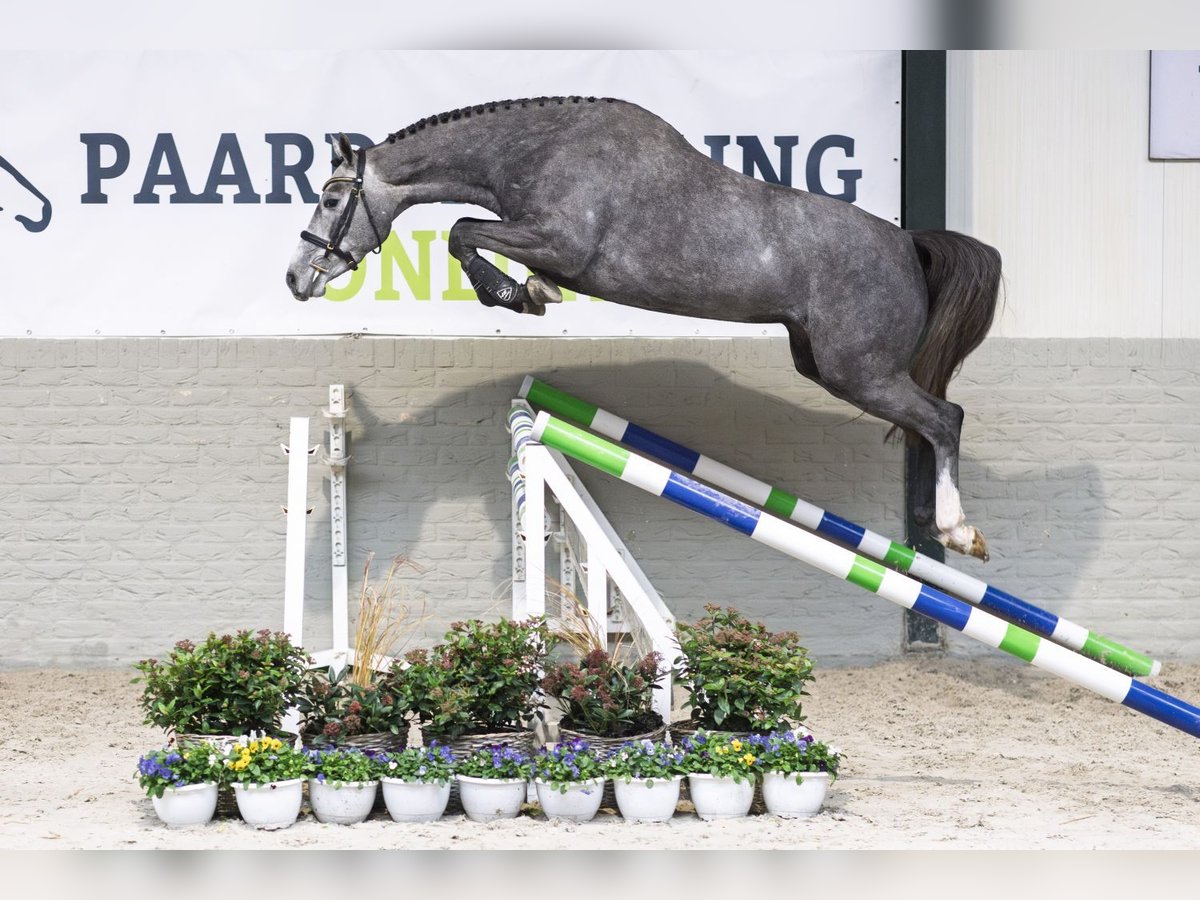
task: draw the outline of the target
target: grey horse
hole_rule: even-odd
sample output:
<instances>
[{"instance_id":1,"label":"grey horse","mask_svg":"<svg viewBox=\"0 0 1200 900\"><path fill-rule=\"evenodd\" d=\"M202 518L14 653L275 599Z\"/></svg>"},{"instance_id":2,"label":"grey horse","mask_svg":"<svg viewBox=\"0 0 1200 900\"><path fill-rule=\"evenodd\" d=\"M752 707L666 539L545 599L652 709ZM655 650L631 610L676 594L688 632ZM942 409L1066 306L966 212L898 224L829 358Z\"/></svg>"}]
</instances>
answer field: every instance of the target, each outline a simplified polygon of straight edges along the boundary
<instances>
[{"instance_id":1,"label":"grey horse","mask_svg":"<svg viewBox=\"0 0 1200 900\"><path fill-rule=\"evenodd\" d=\"M986 543L978 530L965 522L958 486L959 441L964 410L945 398L947 382L991 326L1000 283L1000 256L992 247L950 231L906 231L843 201L753 179L712 161L665 121L631 102L587 97L559 97L490 102L423 119L360 152L341 136L336 144L340 158L289 266L285 280L296 300L322 296L328 281L353 268L389 234L393 218L415 204L448 201L471 203L495 213L499 220L459 219L447 244L484 304L539 315L561 298L560 287L629 306L685 316L786 326L796 369L835 396L900 428L919 449L916 519L950 549L987 559ZM526 266L532 275L519 285L478 254L489 249Z\"/></svg>"}]
</instances>

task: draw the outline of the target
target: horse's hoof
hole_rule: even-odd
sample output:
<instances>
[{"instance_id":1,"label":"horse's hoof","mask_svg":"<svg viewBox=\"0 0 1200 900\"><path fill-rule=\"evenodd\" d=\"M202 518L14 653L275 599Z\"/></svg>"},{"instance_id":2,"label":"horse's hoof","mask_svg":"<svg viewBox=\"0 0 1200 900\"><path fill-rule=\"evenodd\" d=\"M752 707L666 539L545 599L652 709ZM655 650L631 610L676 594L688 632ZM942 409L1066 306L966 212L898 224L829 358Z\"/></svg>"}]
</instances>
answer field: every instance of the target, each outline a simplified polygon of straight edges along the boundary
<instances>
[{"instance_id":1,"label":"horse's hoof","mask_svg":"<svg viewBox=\"0 0 1200 900\"><path fill-rule=\"evenodd\" d=\"M526 281L525 288L531 301L535 304L543 307L547 304L556 303L561 303L563 300L560 289L553 283L539 275L533 274Z\"/></svg>"},{"instance_id":2,"label":"horse's hoof","mask_svg":"<svg viewBox=\"0 0 1200 900\"><path fill-rule=\"evenodd\" d=\"M976 529L972 528L974 535L969 553L969 555L973 556L984 562L988 562L990 558L984 536Z\"/></svg>"},{"instance_id":3,"label":"horse's hoof","mask_svg":"<svg viewBox=\"0 0 1200 900\"><path fill-rule=\"evenodd\" d=\"M955 528L950 532L937 535L937 540L947 548L966 555L975 557L986 563L990 558L988 553L986 541L981 532L973 526L963 524Z\"/></svg>"}]
</instances>

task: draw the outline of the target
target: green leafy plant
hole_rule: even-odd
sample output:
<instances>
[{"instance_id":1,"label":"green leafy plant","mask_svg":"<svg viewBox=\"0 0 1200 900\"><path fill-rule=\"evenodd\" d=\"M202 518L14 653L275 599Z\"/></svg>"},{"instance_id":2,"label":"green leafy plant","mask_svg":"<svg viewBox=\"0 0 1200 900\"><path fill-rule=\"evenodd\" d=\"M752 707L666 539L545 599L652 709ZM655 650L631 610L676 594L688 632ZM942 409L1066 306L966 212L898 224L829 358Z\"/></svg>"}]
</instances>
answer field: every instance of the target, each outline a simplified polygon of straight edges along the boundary
<instances>
[{"instance_id":1,"label":"green leafy plant","mask_svg":"<svg viewBox=\"0 0 1200 900\"><path fill-rule=\"evenodd\" d=\"M351 669L330 667L328 671L311 670L306 676L297 697L297 708L300 713L300 732L306 744L316 747L324 745L337 746L351 736L369 733L407 734L409 729L406 694L392 690L385 686L363 686L350 679Z\"/></svg>"},{"instance_id":2,"label":"green leafy plant","mask_svg":"<svg viewBox=\"0 0 1200 900\"><path fill-rule=\"evenodd\" d=\"M379 754L377 758L380 774L384 777L397 779L408 782L443 783L450 780L455 773L455 757L450 748L435 741L429 747L412 747L396 752Z\"/></svg>"},{"instance_id":3,"label":"green leafy plant","mask_svg":"<svg viewBox=\"0 0 1200 900\"><path fill-rule=\"evenodd\" d=\"M275 738L267 737L246 741L238 741L231 746L225 758L228 781L244 784L261 784L307 777L312 771L313 765L307 753Z\"/></svg>"},{"instance_id":4,"label":"green leafy plant","mask_svg":"<svg viewBox=\"0 0 1200 900\"><path fill-rule=\"evenodd\" d=\"M309 775L319 782L339 787L344 784L376 781L380 775L380 766L376 759L360 750L352 748L324 750L307 749L303 751L310 763Z\"/></svg>"},{"instance_id":5,"label":"green leafy plant","mask_svg":"<svg viewBox=\"0 0 1200 900\"><path fill-rule=\"evenodd\" d=\"M753 752L748 740L725 736L710 736L703 729L682 742L684 757L682 764L688 773L701 773L721 777L730 777L736 782L755 780L762 767L760 760Z\"/></svg>"},{"instance_id":6,"label":"green leafy plant","mask_svg":"<svg viewBox=\"0 0 1200 900\"><path fill-rule=\"evenodd\" d=\"M840 751L814 739L811 734L804 734L793 731L773 732L768 735L752 735L748 740L751 750L764 770L796 775L799 784L804 773L827 772L836 780L842 755Z\"/></svg>"},{"instance_id":7,"label":"green leafy plant","mask_svg":"<svg viewBox=\"0 0 1200 900\"><path fill-rule=\"evenodd\" d=\"M608 777L621 780L644 779L652 783L657 780L667 780L686 774L685 753L680 746L669 744L664 741L647 740L628 742L613 750L604 761L604 768Z\"/></svg>"},{"instance_id":8,"label":"green leafy plant","mask_svg":"<svg viewBox=\"0 0 1200 900\"><path fill-rule=\"evenodd\" d=\"M539 674L553 639L543 619L535 618L520 622L505 620L486 624L478 620L453 623L442 642L429 650L415 650L406 655L407 668L395 665L383 685L401 697L417 716L425 733L451 739L465 734L494 732L528 727L543 716L536 696Z\"/></svg>"},{"instance_id":9,"label":"green leafy plant","mask_svg":"<svg viewBox=\"0 0 1200 900\"><path fill-rule=\"evenodd\" d=\"M565 794L570 786L586 781L606 777L605 770L601 754L581 738L559 743L552 748L540 747L532 760L532 777L548 784L555 790Z\"/></svg>"},{"instance_id":10,"label":"green leafy plant","mask_svg":"<svg viewBox=\"0 0 1200 900\"><path fill-rule=\"evenodd\" d=\"M233 735L278 731L284 712L295 703L311 659L284 634L263 629L254 634L245 630L219 636L211 633L199 647L187 639L177 643L165 661L145 658L133 667L143 674L132 681L143 685L140 703L145 715L144 723L176 732L206 735Z\"/></svg>"},{"instance_id":11,"label":"green leafy plant","mask_svg":"<svg viewBox=\"0 0 1200 900\"><path fill-rule=\"evenodd\" d=\"M150 752L140 758L135 776L149 797L162 798L166 789L208 783L222 783L225 776L222 756L217 747L203 743L182 749L166 748Z\"/></svg>"},{"instance_id":12,"label":"green leafy plant","mask_svg":"<svg viewBox=\"0 0 1200 900\"><path fill-rule=\"evenodd\" d=\"M658 685L662 656L655 652L649 653L635 663L628 665L618 662L603 649L593 649L578 662L564 662L548 668L540 683L542 690L559 705L563 713L562 726L608 738L621 737L650 731L662 725L662 717L652 709L652 692Z\"/></svg>"},{"instance_id":13,"label":"green leafy plant","mask_svg":"<svg viewBox=\"0 0 1200 900\"><path fill-rule=\"evenodd\" d=\"M752 623L734 608L723 608L710 604L705 607L707 615L693 624L678 622L675 633L682 653L672 669L679 685L688 693L683 706L692 708L692 721L701 727L737 732L768 732L791 727L803 721L801 697L808 695L804 686L813 679L813 664L795 632L772 633L761 623Z\"/></svg>"},{"instance_id":14,"label":"green leafy plant","mask_svg":"<svg viewBox=\"0 0 1200 900\"><path fill-rule=\"evenodd\" d=\"M531 776L531 763L529 757L520 751L507 745L492 745L477 749L459 760L455 767L456 774L472 777L490 779L523 779L528 780Z\"/></svg>"}]
</instances>

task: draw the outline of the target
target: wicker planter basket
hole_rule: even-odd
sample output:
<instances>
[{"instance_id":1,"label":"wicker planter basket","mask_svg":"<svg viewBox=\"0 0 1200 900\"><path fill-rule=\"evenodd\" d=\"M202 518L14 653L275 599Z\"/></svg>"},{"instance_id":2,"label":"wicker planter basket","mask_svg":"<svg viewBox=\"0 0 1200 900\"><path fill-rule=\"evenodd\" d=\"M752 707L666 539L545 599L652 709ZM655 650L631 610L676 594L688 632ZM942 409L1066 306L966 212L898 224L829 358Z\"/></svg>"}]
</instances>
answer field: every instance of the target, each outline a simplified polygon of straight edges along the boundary
<instances>
[{"instance_id":1,"label":"wicker planter basket","mask_svg":"<svg viewBox=\"0 0 1200 900\"><path fill-rule=\"evenodd\" d=\"M592 747L605 752L615 749L628 742L646 740L661 741L666 739L668 730L665 724L651 731L622 737L614 738L578 731L559 725L559 741L579 739L585 741ZM600 807L616 810L615 789L611 779L606 782Z\"/></svg>"},{"instance_id":2,"label":"wicker planter basket","mask_svg":"<svg viewBox=\"0 0 1200 900\"><path fill-rule=\"evenodd\" d=\"M407 747L407 733L394 734L390 732L372 732L349 736L341 739L335 744L322 740L316 735L310 740L306 735L303 739L304 747L315 750L346 749L355 749L367 752L401 752Z\"/></svg>"},{"instance_id":3,"label":"wicker planter basket","mask_svg":"<svg viewBox=\"0 0 1200 900\"><path fill-rule=\"evenodd\" d=\"M535 739L533 730L513 730L497 732L460 735L456 738L449 738L422 732L422 744L427 747L435 741L448 747L456 758L467 756L479 749L494 745L507 745L531 757L535 751ZM460 800L457 782L452 782L450 796L445 815L460 815L464 812Z\"/></svg>"}]
</instances>

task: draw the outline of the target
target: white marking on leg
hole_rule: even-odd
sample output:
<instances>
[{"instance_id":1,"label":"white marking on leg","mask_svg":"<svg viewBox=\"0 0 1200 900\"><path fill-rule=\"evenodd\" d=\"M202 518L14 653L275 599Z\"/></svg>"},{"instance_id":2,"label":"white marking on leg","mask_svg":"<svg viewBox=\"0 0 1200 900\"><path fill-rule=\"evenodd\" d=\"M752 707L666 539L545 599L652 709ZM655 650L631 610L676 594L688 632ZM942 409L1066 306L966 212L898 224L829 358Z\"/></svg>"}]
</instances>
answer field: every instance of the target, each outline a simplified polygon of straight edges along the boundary
<instances>
[{"instance_id":1,"label":"white marking on leg","mask_svg":"<svg viewBox=\"0 0 1200 900\"><path fill-rule=\"evenodd\" d=\"M945 467L937 478L935 499L936 507L935 519L939 531L947 534L953 531L965 522L965 514L962 508L960 494L950 474L949 469Z\"/></svg>"},{"instance_id":2,"label":"white marking on leg","mask_svg":"<svg viewBox=\"0 0 1200 900\"><path fill-rule=\"evenodd\" d=\"M939 534L938 539L943 545L962 553L970 553L976 534L975 528L965 524L965 514L962 508L960 494L950 475L949 468L942 470L937 479L935 496L936 508L935 518Z\"/></svg>"}]
</instances>

